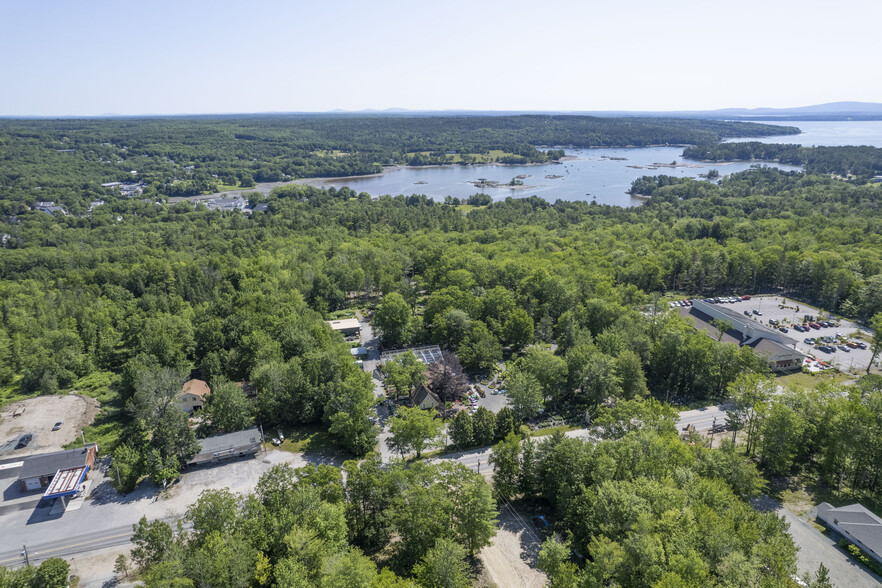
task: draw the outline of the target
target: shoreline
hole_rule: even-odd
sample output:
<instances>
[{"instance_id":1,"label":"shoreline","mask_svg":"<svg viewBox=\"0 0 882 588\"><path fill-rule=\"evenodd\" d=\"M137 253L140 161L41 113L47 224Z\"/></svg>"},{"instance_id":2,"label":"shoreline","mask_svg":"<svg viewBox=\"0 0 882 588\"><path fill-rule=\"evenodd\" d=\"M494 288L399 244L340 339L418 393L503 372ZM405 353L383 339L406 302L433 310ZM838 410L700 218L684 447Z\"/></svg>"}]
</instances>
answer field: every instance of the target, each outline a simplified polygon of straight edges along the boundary
<instances>
[{"instance_id":1,"label":"shoreline","mask_svg":"<svg viewBox=\"0 0 882 588\"><path fill-rule=\"evenodd\" d=\"M344 176L329 176L302 178L277 182L256 183L253 187L236 189L208 194L184 197L169 197L168 202L173 204L185 201L197 202L219 198L232 198L248 192L257 192L266 196L275 188L292 185L304 185L319 188L330 187L350 181L380 177L398 170L407 169L415 170L424 169L462 167L519 167L553 165L583 159L574 155L565 155L559 159L542 162L535 162L512 164L497 162L490 162L469 164L449 163L418 166L402 164L384 165L379 173ZM583 147L565 146L561 148L586 150L601 149L640 149L665 147L684 148L692 146L688 144L653 144L651 145L599 146ZM655 172L654 168L699 168L704 166L695 164L679 163L675 165L659 163L654 163L651 167L640 166ZM759 160L735 160L720 162L701 160L691 160L706 164L714 164L720 166L749 162L762 162ZM501 184L496 186L486 186L490 188L508 188L513 191L528 190L536 186L512 186Z\"/></svg>"},{"instance_id":2,"label":"shoreline","mask_svg":"<svg viewBox=\"0 0 882 588\"><path fill-rule=\"evenodd\" d=\"M457 163L437 164L418 166L399 164L383 166L383 171L378 173L349 176L316 177L308 178L302 178L283 183L285 184L297 184L318 187L331 183L340 183L355 179L366 179L383 176L398 170L405 169L415 170L460 167L513 167L538 166L559 164L565 160L575 160L579 158L572 156L566 156L558 160L553 160L546 162L537 162L510 164L496 162L462 165ZM501 185L497 187L521 188L523 186L513 186Z\"/></svg>"}]
</instances>

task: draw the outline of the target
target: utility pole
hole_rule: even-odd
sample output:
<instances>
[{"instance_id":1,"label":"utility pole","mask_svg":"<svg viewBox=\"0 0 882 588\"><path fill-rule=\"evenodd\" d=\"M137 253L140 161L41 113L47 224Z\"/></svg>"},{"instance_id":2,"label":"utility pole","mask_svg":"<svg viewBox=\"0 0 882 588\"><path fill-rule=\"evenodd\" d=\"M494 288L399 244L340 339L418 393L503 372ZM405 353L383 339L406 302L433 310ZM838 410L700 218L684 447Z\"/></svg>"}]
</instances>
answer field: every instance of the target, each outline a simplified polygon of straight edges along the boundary
<instances>
[{"instance_id":1,"label":"utility pole","mask_svg":"<svg viewBox=\"0 0 882 588\"><path fill-rule=\"evenodd\" d=\"M81 435L84 447L86 446L86 442L85 438L84 433L85 432L81 431Z\"/></svg>"},{"instance_id":2,"label":"utility pole","mask_svg":"<svg viewBox=\"0 0 882 588\"><path fill-rule=\"evenodd\" d=\"M713 421L713 423L711 431L711 450L713 447L713 443L716 426L717 418L718 417L714 416Z\"/></svg>"},{"instance_id":3,"label":"utility pole","mask_svg":"<svg viewBox=\"0 0 882 588\"><path fill-rule=\"evenodd\" d=\"M29 567L29 557L26 545L23 545L21 552L21 556L25 559L25 565Z\"/></svg>"},{"instance_id":4,"label":"utility pole","mask_svg":"<svg viewBox=\"0 0 882 588\"><path fill-rule=\"evenodd\" d=\"M119 487L122 488L121 480L118 466L119 465L115 464L114 465L116 471L118 482Z\"/></svg>"}]
</instances>

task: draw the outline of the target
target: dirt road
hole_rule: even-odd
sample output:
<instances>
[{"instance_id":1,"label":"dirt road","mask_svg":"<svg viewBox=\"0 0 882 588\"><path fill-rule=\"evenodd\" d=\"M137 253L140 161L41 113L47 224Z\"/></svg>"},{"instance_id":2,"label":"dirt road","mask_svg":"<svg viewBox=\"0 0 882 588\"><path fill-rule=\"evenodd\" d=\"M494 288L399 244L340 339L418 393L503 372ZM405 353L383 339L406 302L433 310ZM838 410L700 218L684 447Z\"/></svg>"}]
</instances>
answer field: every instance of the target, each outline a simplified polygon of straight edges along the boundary
<instances>
[{"instance_id":1,"label":"dirt road","mask_svg":"<svg viewBox=\"0 0 882 588\"><path fill-rule=\"evenodd\" d=\"M498 588L541 588L547 584L547 576L536 568L537 560L541 542L533 529L525 526L530 524L528 518L521 514L522 522L510 512L507 507L499 514L498 532L491 545L483 549L480 553L488 577Z\"/></svg>"}]
</instances>

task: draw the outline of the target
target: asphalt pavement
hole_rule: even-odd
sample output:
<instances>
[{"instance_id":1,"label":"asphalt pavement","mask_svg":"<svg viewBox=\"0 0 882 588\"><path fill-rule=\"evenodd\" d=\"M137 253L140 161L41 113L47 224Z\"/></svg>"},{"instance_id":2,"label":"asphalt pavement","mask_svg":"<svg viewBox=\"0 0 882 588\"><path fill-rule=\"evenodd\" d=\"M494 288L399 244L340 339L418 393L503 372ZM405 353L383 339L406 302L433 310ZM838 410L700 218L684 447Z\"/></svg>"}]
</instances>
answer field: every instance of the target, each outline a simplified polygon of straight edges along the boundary
<instances>
[{"instance_id":1,"label":"asphalt pavement","mask_svg":"<svg viewBox=\"0 0 882 588\"><path fill-rule=\"evenodd\" d=\"M0 552L0 565L8 567L17 567L24 564L23 550L27 549L28 560L31 565L38 564L46 559L54 557L68 558L97 550L128 544L135 532L132 523L100 531L84 533L47 542L24 545L19 549ZM171 523L176 520L176 517L167 517L161 520Z\"/></svg>"}]
</instances>

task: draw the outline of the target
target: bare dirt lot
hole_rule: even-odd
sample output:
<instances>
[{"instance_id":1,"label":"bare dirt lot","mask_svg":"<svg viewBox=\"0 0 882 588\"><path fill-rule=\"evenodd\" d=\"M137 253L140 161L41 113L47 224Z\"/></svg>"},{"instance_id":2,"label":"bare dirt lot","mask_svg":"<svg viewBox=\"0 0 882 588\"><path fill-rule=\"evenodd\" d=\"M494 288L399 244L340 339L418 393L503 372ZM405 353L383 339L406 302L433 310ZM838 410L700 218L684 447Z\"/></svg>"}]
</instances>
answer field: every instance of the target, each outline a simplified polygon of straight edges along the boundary
<instances>
[{"instance_id":1,"label":"bare dirt lot","mask_svg":"<svg viewBox=\"0 0 882 588\"><path fill-rule=\"evenodd\" d=\"M63 449L64 445L74 441L80 434L83 428L92 422L99 409L98 401L89 397L71 394L63 396L42 396L28 399L5 406L0 413L0 457L17 457ZM24 449L14 449L20 437L29 433L34 437ZM63 420L63 426L57 431L52 431L53 424ZM13 417L14 412L22 408L24 412L19 416Z\"/></svg>"},{"instance_id":2,"label":"bare dirt lot","mask_svg":"<svg viewBox=\"0 0 882 588\"><path fill-rule=\"evenodd\" d=\"M496 537L491 545L482 549L479 556L483 562L488 579L500 588L541 588L547 584L547 576L536 568L538 554L541 544L536 532L524 526L530 524L528 516L521 515L523 522L513 515L507 507L500 513Z\"/></svg>"}]
</instances>

